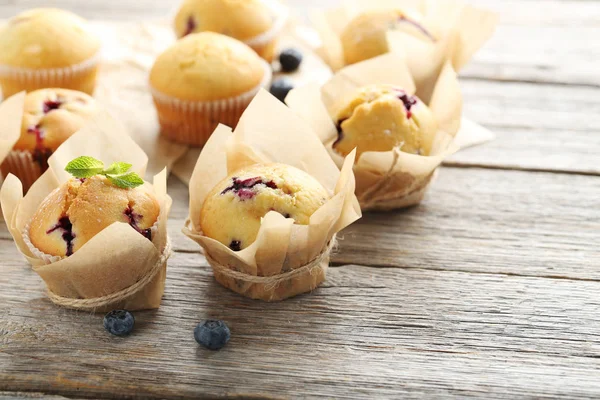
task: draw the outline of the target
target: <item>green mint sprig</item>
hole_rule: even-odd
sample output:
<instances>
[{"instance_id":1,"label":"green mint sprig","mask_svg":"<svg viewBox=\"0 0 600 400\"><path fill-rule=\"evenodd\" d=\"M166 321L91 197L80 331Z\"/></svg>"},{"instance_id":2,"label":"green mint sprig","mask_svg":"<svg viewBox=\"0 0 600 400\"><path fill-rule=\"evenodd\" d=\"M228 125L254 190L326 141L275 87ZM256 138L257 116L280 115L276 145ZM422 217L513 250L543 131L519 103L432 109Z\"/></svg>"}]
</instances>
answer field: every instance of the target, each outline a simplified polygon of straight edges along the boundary
<instances>
[{"instance_id":1,"label":"green mint sprig","mask_svg":"<svg viewBox=\"0 0 600 400\"><path fill-rule=\"evenodd\" d=\"M77 178L89 178L96 175L103 175L107 177L111 183L120 188L134 188L144 184L143 180L136 172L128 172L132 165L124 162L118 162L112 163L106 170L103 162L92 157L88 156L81 156L69 162L65 168L66 171Z\"/></svg>"}]
</instances>

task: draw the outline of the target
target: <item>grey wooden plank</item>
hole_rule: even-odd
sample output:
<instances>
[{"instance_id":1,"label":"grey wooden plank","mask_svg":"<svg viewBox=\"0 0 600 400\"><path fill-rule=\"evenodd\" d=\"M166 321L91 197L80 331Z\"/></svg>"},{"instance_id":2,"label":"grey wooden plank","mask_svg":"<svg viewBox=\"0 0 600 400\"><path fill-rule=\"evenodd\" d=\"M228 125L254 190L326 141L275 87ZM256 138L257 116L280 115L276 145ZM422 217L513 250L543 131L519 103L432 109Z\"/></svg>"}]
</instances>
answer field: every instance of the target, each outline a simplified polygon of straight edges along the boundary
<instances>
[{"instance_id":1,"label":"grey wooden plank","mask_svg":"<svg viewBox=\"0 0 600 400\"><path fill-rule=\"evenodd\" d=\"M339 246L332 259L335 264L359 264L373 266L429 269L590 280L600 280L596 260L600 259L600 251L596 245L598 233L597 222L600 218L600 177L580 175L447 167L441 169L425 200L421 205L405 210L387 213L369 213L339 235ZM168 191L174 200L169 222L169 229L175 251L189 253L200 253L200 247L180 232L188 213L187 189L177 178L170 178ZM23 266L24 262L9 239L0 240L0 257L2 265ZM6 227L1 225L0 231L7 238Z\"/></svg>"},{"instance_id":2,"label":"grey wooden plank","mask_svg":"<svg viewBox=\"0 0 600 400\"><path fill-rule=\"evenodd\" d=\"M461 84L464 100L464 115L494 131L498 136L493 142L477 147L461 151L450 158L449 165L482 165L501 167L576 172L590 174L600 174L598 155L600 151L600 105L596 88L545 84L510 83L474 80L462 80Z\"/></svg>"},{"instance_id":3,"label":"grey wooden plank","mask_svg":"<svg viewBox=\"0 0 600 400\"><path fill-rule=\"evenodd\" d=\"M423 204L409 209L387 213L368 213L360 220L341 233L338 250L331 259L338 265L355 263L374 266L447 270L577 279L600 279L600 272L597 267L600 251L596 245L600 215L600 177L565 174L494 170L474 168L442 168ZM187 213L186 199L174 203L169 227L174 238ZM199 252L199 247L193 242L182 237L174 240L175 249L188 252ZM185 187L175 179L170 179L169 188L173 196L185 196Z\"/></svg>"},{"instance_id":4,"label":"grey wooden plank","mask_svg":"<svg viewBox=\"0 0 600 400\"><path fill-rule=\"evenodd\" d=\"M579 175L488 170L443 168L425 200L420 206L396 213L371 213L345 231L344 240L340 242L340 252L334 257L337 263L358 263L372 265L461 270L510 274L545 276L557 278L598 279L600 275L597 266L600 253L596 245L600 215L600 178Z\"/></svg>"},{"instance_id":5,"label":"grey wooden plank","mask_svg":"<svg viewBox=\"0 0 600 400\"><path fill-rule=\"evenodd\" d=\"M332 398L458 398L465 397L510 398L525 396L540 398L592 398L600 395L600 362L598 282L579 281L413 269L386 269L351 266L330 269L328 283L314 293L271 305L242 298L215 283L205 261L198 254L176 253L171 262L164 301L160 310L137 313L137 329L130 338L112 338L102 329L101 316L58 309L42 297L40 279L21 267L2 266L5 273L14 278L0 281L0 313L3 323L0 329L0 390L29 390L67 396L107 398L111 397L192 398L202 396L215 397L298 398L322 396ZM206 317L226 319L232 330L232 340L225 349L215 353L198 348L192 337L193 324Z\"/></svg>"},{"instance_id":6,"label":"grey wooden plank","mask_svg":"<svg viewBox=\"0 0 600 400\"><path fill-rule=\"evenodd\" d=\"M48 395L49 394L30 392L0 392L0 400L26 399L33 399L56 400L66 400L67 398L62 396ZM76 400L75 398L71 397L70 400Z\"/></svg>"}]
</instances>

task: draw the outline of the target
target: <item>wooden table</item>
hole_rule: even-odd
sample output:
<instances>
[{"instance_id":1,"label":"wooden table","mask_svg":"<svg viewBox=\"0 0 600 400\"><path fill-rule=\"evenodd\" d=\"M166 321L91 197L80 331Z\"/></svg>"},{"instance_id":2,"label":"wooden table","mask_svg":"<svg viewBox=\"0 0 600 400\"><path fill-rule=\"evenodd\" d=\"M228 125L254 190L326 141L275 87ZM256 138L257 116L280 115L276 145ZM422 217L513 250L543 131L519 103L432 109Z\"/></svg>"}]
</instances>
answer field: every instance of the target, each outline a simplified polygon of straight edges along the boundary
<instances>
[{"instance_id":1,"label":"wooden table","mask_svg":"<svg viewBox=\"0 0 600 400\"><path fill-rule=\"evenodd\" d=\"M345 232L325 285L311 294L272 304L247 300L217 285L197 245L179 233L187 212L187 188L172 178L169 190L175 201L169 229L175 245L162 308L137 314L137 331L129 338L110 337L102 328L102 316L56 308L45 297L43 283L17 252L4 225L0 230L0 399L21 396L53 398L155 398L180 397L292 398L303 397L356 398L600 398L600 97L600 5L597 1L519 0L485 0L476 3L499 11L503 20L496 35L462 74L466 115L498 133L495 142L459 153L446 163L423 205L388 214L368 214ZM165 17L176 3L162 0L60 0L51 3L73 10L89 18L141 19ZM207 317L224 319L232 329L232 341L217 353L198 348L191 333L196 323ZM48 2L41 0L16 0L0 3L0 19L19 10ZM296 4L323 4L315 0Z\"/></svg>"}]
</instances>

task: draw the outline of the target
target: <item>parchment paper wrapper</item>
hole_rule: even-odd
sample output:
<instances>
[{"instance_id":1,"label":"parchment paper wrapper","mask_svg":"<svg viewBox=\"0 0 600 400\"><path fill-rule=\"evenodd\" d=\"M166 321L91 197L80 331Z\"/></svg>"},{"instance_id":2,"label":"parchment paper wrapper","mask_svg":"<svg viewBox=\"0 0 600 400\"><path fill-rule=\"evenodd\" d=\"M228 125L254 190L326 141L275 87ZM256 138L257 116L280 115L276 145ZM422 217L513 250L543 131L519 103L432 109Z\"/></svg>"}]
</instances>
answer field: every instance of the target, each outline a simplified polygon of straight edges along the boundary
<instances>
[{"instance_id":1,"label":"parchment paper wrapper","mask_svg":"<svg viewBox=\"0 0 600 400\"><path fill-rule=\"evenodd\" d=\"M20 137L25 100L25 91L13 96L0 104L0 162L2 175L10 170L14 171L18 170L19 172L24 174L25 182L24 186L29 187L25 184L31 185L30 181L39 178L39 171L34 171L25 165L27 155L18 155L13 152L13 147ZM2 176L0 176L0 182L2 182Z\"/></svg>"},{"instance_id":2,"label":"parchment paper wrapper","mask_svg":"<svg viewBox=\"0 0 600 400\"><path fill-rule=\"evenodd\" d=\"M439 71L448 60L456 71L460 70L472 57L479 48L491 37L498 20L497 15L489 11L473 7L460 0L344 0L344 6L325 11L319 10L311 12L311 19L315 28L319 32L322 43L318 51L325 61L336 71L345 65L343 46L340 37L348 23L360 14L370 11L396 9L402 10L411 15L421 16L420 24L434 37L435 42L407 30L389 31L392 35L387 37L390 51L402 51L406 53L411 71L417 82L419 73L435 70ZM447 47L444 43L452 36L456 37L455 46ZM437 56L444 51L441 58Z\"/></svg>"},{"instance_id":3,"label":"parchment paper wrapper","mask_svg":"<svg viewBox=\"0 0 600 400\"><path fill-rule=\"evenodd\" d=\"M94 22L91 27L104 40L102 63L99 71L98 82L94 97L116 118L125 125L130 136L148 156L149 162L146 174L147 180L159 173L165 166L169 169L187 150L187 146L172 142L160 135L160 128L156 111L148 82L149 72L157 56L176 40L169 24L160 22L132 23Z\"/></svg>"},{"instance_id":4,"label":"parchment paper wrapper","mask_svg":"<svg viewBox=\"0 0 600 400\"><path fill-rule=\"evenodd\" d=\"M33 185L27 195L23 198L21 182L14 176L9 174L0 191L0 200L8 228L18 248L47 285L49 298L57 304L69 308L101 312L117 308L133 310L157 308L160 304L164 289L167 259L170 254L170 246L167 234L167 218L172 201L166 192L166 169L154 177L153 185L146 183L154 193L160 205L160 214L152 242L134 230L129 224L117 222L104 229L72 255L49 264L31 252L24 239L23 231L44 199L71 176L63 169L69 161L81 155L88 155L104 161L107 165L116 161L125 161L133 164L132 170L143 176L147 163L147 156L126 133L123 127L105 113L101 113L87 126L64 142L49 160L49 169Z\"/></svg>"},{"instance_id":5,"label":"parchment paper wrapper","mask_svg":"<svg viewBox=\"0 0 600 400\"><path fill-rule=\"evenodd\" d=\"M92 95L95 87L98 67L100 60L100 52L93 57L80 63L63 68L39 69L20 68L7 65L0 65L0 84L2 88L3 97L7 98L21 91L32 91L44 88L62 88L80 91Z\"/></svg>"},{"instance_id":6,"label":"parchment paper wrapper","mask_svg":"<svg viewBox=\"0 0 600 400\"><path fill-rule=\"evenodd\" d=\"M354 165L354 173L356 177L356 194L363 211L370 210L387 210L409 206L419 203L422 199L437 167L441 164L442 160L458 149L453 140L459 129L461 120L462 100L456 74L451 65L447 62L435 84L431 101L427 103L438 123L438 130L429 156L404 153L397 148L386 152L364 152ZM320 89L316 84L292 90L286 99L290 108L308 122L317 133L332 158L340 168L345 160L331 146L337 138L337 131L333 122L339 108L344 106L358 88L372 84L392 84L400 87L410 94L414 94L418 89L413 81L404 57L396 53L388 54L346 67L335 74L333 78Z\"/></svg>"},{"instance_id":7,"label":"parchment paper wrapper","mask_svg":"<svg viewBox=\"0 0 600 400\"><path fill-rule=\"evenodd\" d=\"M210 138L197 161L190 183L190 214L182 232L201 245L218 282L236 292L251 298L272 301L280 300L312 290L325 279L325 274L329 261L329 254L335 242L336 233L359 218L361 214L354 192L355 184L352 172L354 152L347 157L340 172L327 153L309 125L263 89L250 104L233 133L230 128L220 125ZM199 226L200 212L206 197L216 184L234 171L255 164L273 162L284 163L303 170L318 180L333 197L310 217L310 225L298 225L276 212L269 212L263 219L256 241L241 251L235 252L218 242L203 235Z\"/></svg>"}]
</instances>

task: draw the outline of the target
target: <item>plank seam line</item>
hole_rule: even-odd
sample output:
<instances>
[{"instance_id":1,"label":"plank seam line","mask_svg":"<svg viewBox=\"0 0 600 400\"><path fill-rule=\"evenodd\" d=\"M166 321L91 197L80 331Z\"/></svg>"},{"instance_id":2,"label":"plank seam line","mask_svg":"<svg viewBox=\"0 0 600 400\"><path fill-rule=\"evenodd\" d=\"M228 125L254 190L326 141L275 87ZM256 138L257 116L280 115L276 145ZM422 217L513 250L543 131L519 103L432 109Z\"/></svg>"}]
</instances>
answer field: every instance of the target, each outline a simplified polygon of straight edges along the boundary
<instances>
[{"instance_id":1,"label":"plank seam line","mask_svg":"<svg viewBox=\"0 0 600 400\"><path fill-rule=\"evenodd\" d=\"M595 282L600 283L600 279L590 278L571 277L558 275L544 275L524 274L509 272L494 272L471 270L456 268L451 269L429 268L404 266L378 265L373 264L369 265L347 263L331 262L329 267L336 268L340 268L352 266L363 268L399 269L410 270L431 271L444 273L449 272L458 272L462 273L483 275L513 277L534 278L558 280L589 282Z\"/></svg>"},{"instance_id":2,"label":"plank seam line","mask_svg":"<svg viewBox=\"0 0 600 400\"><path fill-rule=\"evenodd\" d=\"M547 168L525 167L506 165L490 165L479 163L470 163L462 161L444 161L443 165L447 167L470 169L473 168L496 170L529 172L536 173L546 173L570 175L591 176L600 176L600 171L576 171L562 170Z\"/></svg>"},{"instance_id":3,"label":"plank seam line","mask_svg":"<svg viewBox=\"0 0 600 400\"><path fill-rule=\"evenodd\" d=\"M497 77L494 78L476 75L459 75L460 80L471 81L477 81L501 83L522 83L539 85L558 86L564 87L565 86L569 87L582 88L596 88L600 87L600 84L590 83L578 83L568 82L548 81L528 79L507 78Z\"/></svg>"}]
</instances>

